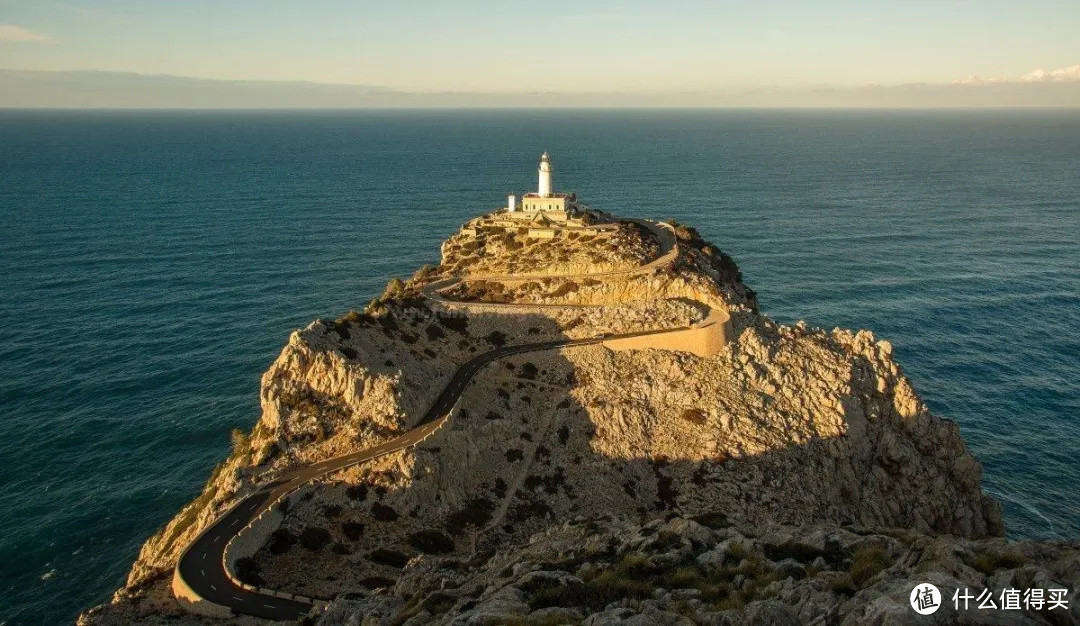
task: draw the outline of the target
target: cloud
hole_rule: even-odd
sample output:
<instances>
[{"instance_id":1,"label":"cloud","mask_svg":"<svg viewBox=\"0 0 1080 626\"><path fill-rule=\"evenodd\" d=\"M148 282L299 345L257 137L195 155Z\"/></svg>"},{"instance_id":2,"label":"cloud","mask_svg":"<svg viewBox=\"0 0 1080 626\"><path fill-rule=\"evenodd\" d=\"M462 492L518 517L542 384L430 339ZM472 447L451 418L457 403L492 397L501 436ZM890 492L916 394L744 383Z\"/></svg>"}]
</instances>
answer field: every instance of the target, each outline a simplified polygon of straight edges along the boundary
<instances>
[{"instance_id":1,"label":"cloud","mask_svg":"<svg viewBox=\"0 0 1080 626\"><path fill-rule=\"evenodd\" d=\"M954 82L957 85L968 86L977 85L1000 84L1008 82L1008 79L996 77L986 77L976 74Z\"/></svg>"},{"instance_id":2,"label":"cloud","mask_svg":"<svg viewBox=\"0 0 1080 626\"><path fill-rule=\"evenodd\" d=\"M1015 84L1050 83L1067 83L1080 82L1080 64L1051 70L1039 69L1034 70L1018 78L989 77L976 74L954 81L952 85L963 86L975 86Z\"/></svg>"},{"instance_id":3,"label":"cloud","mask_svg":"<svg viewBox=\"0 0 1080 626\"><path fill-rule=\"evenodd\" d=\"M1020 78L1022 82L1076 82L1080 81L1080 63L1072 66L1056 69L1048 71L1040 68L1029 73Z\"/></svg>"},{"instance_id":4,"label":"cloud","mask_svg":"<svg viewBox=\"0 0 1080 626\"><path fill-rule=\"evenodd\" d=\"M54 41L52 37L15 25L8 25L0 24L0 41L21 42L49 42Z\"/></svg>"}]
</instances>

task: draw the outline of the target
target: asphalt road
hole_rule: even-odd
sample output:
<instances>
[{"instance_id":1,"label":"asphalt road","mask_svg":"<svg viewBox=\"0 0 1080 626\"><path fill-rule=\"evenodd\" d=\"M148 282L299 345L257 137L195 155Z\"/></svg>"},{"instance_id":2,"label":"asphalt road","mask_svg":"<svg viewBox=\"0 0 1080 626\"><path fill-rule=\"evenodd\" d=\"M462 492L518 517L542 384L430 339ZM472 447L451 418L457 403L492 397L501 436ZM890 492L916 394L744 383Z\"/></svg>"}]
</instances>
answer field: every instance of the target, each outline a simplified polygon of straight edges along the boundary
<instances>
[{"instance_id":1,"label":"asphalt road","mask_svg":"<svg viewBox=\"0 0 1080 626\"><path fill-rule=\"evenodd\" d=\"M274 501L312 481L337 471L411 447L439 428L449 416L451 410L473 377L484 367L492 362L515 354L599 343L604 340L663 333L681 329L664 329L573 340L565 339L500 347L481 354L460 366L416 427L399 437L370 448L288 471L245 498L201 533L182 554L177 565L177 571L187 585L201 597L214 603L231 608L234 613L274 620L294 620L308 613L313 604L247 590L234 584L225 573L223 555L227 542ZM657 234L661 247L661 256L640 270L649 270L668 256L675 247L674 237L667 231L649 223L634 219Z\"/></svg>"},{"instance_id":2,"label":"asphalt road","mask_svg":"<svg viewBox=\"0 0 1080 626\"><path fill-rule=\"evenodd\" d=\"M405 434L377 446L289 471L245 498L205 530L181 555L177 567L180 574L189 587L203 598L217 604L230 607L234 613L275 620L293 620L309 612L311 603L288 599L247 590L234 584L225 573L223 562L224 549L230 538L281 496L291 492L314 480L340 470L399 451L414 445L439 428L473 377L489 363L514 354L599 343L600 337L574 340L558 340L500 347L477 356L460 366L417 426ZM642 333L634 333L624 336L635 336Z\"/></svg>"}]
</instances>

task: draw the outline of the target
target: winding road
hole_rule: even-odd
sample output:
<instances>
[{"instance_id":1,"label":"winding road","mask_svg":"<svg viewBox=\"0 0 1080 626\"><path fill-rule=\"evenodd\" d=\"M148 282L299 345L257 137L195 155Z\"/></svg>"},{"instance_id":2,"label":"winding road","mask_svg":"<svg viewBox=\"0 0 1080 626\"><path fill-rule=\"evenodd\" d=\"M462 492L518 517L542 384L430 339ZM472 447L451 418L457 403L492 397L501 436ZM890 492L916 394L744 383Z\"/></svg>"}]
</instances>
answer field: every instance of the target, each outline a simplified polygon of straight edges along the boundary
<instances>
[{"instance_id":1,"label":"winding road","mask_svg":"<svg viewBox=\"0 0 1080 626\"><path fill-rule=\"evenodd\" d=\"M224 608L233 613L274 620L294 620L308 613L317 600L276 592L272 594L239 585L230 577L225 564L225 550L230 541L253 520L276 504L281 499L313 481L338 471L414 446L439 429L449 418L453 408L474 376L488 364L511 355L577 346L592 345L612 340L673 332L683 328L623 333L588 338L554 340L500 347L478 355L460 366L415 428L393 439L373 447L288 471L246 496L200 533L181 555L174 570L173 589L179 598L186 600L185 606L196 612L207 612L206 607ZM677 255L675 237L670 231L646 220L624 220L641 224L654 233L660 242L660 256L648 264L625 271L580 275L594 278L612 275L647 272L673 260ZM495 309L537 306L506 304L464 303L444 300L439 293L463 280L496 280L500 277L476 276L436 282L424 290L425 296L437 302Z\"/></svg>"}]
</instances>

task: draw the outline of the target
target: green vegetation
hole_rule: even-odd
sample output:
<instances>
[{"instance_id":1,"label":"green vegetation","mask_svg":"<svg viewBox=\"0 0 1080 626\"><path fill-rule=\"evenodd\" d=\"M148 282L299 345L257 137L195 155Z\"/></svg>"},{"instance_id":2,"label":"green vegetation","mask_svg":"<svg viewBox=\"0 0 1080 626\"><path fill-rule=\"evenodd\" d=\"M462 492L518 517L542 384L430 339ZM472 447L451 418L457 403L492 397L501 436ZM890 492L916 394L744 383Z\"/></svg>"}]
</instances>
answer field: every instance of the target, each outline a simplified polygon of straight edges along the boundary
<instances>
[{"instance_id":1,"label":"green vegetation","mask_svg":"<svg viewBox=\"0 0 1080 626\"><path fill-rule=\"evenodd\" d=\"M385 301L397 298L403 295L405 291L405 283L400 278L394 277L388 283L380 300Z\"/></svg>"},{"instance_id":2,"label":"green vegetation","mask_svg":"<svg viewBox=\"0 0 1080 626\"><path fill-rule=\"evenodd\" d=\"M362 523L354 521L348 521L341 525L342 532L350 541L357 541L363 536L365 525Z\"/></svg>"},{"instance_id":3,"label":"green vegetation","mask_svg":"<svg viewBox=\"0 0 1080 626\"><path fill-rule=\"evenodd\" d=\"M421 552L428 554L446 554L454 551L455 547L454 540L447 534L441 531L435 530L424 530L409 534L407 541L412 547Z\"/></svg>"},{"instance_id":4,"label":"green vegetation","mask_svg":"<svg viewBox=\"0 0 1080 626\"><path fill-rule=\"evenodd\" d=\"M234 428L231 432L232 452L232 456L245 457L250 457L250 450L251 440L249 435L238 428Z\"/></svg>"},{"instance_id":5,"label":"green vegetation","mask_svg":"<svg viewBox=\"0 0 1080 626\"><path fill-rule=\"evenodd\" d=\"M278 555L286 553L296 542L296 537L286 528L280 528L271 533L267 546L267 548L271 554Z\"/></svg>"},{"instance_id":6,"label":"green vegetation","mask_svg":"<svg viewBox=\"0 0 1080 626\"><path fill-rule=\"evenodd\" d=\"M726 514L719 511L712 511L692 517L693 521L714 530L730 527L731 524Z\"/></svg>"},{"instance_id":7,"label":"green vegetation","mask_svg":"<svg viewBox=\"0 0 1080 626\"><path fill-rule=\"evenodd\" d=\"M552 606L579 606L597 612L613 601L625 598L642 599L651 597L656 589L695 589L701 592L701 599L720 610L741 607L751 601L771 597L766 590L770 584L782 578L782 574L771 570L762 557L750 553L742 544L733 544L728 553L727 564L715 570L706 571L692 560L669 567L656 566L644 553L628 553L613 567L594 566L578 572L582 583L572 582L565 584L555 579L540 579L522 589L529 597L530 607L534 609ZM739 586L734 585L737 577L742 581ZM551 569L561 569L554 565Z\"/></svg>"},{"instance_id":8,"label":"green vegetation","mask_svg":"<svg viewBox=\"0 0 1080 626\"><path fill-rule=\"evenodd\" d=\"M439 323L445 327L461 334L466 334L468 329L468 320L464 317L439 316L438 319Z\"/></svg>"},{"instance_id":9,"label":"green vegetation","mask_svg":"<svg viewBox=\"0 0 1080 626\"><path fill-rule=\"evenodd\" d=\"M420 283L426 282L436 274L437 268L429 264L425 264L415 272L412 278L413 282Z\"/></svg>"},{"instance_id":10,"label":"green vegetation","mask_svg":"<svg viewBox=\"0 0 1080 626\"><path fill-rule=\"evenodd\" d=\"M830 589L834 592L843 595L852 596L856 593L857 589L850 574L845 573L841 576L833 580L830 585Z\"/></svg>"},{"instance_id":11,"label":"green vegetation","mask_svg":"<svg viewBox=\"0 0 1080 626\"><path fill-rule=\"evenodd\" d=\"M235 564L236 574L239 579L243 582L250 585L258 586L262 585L264 581L261 576L259 566L252 557L244 557L237 560Z\"/></svg>"},{"instance_id":12,"label":"green vegetation","mask_svg":"<svg viewBox=\"0 0 1080 626\"><path fill-rule=\"evenodd\" d=\"M379 548L370 552L367 556L368 560L380 564L398 568L403 567L407 563L409 559L407 555L399 551L383 548Z\"/></svg>"},{"instance_id":13,"label":"green vegetation","mask_svg":"<svg viewBox=\"0 0 1080 626\"><path fill-rule=\"evenodd\" d=\"M371 511L372 517L379 521L387 522L394 521L399 518L399 513L391 507L375 501L372 506Z\"/></svg>"},{"instance_id":14,"label":"green vegetation","mask_svg":"<svg viewBox=\"0 0 1080 626\"><path fill-rule=\"evenodd\" d=\"M652 596L655 585L650 582L639 578L644 570L646 561L644 555L632 554L626 557L615 568L601 571L585 577L582 583L559 584L560 581L542 579L523 589L529 596L529 605L533 610L553 606L585 606L592 610L597 611L614 601L626 598L633 599L644 599Z\"/></svg>"},{"instance_id":15,"label":"green vegetation","mask_svg":"<svg viewBox=\"0 0 1080 626\"><path fill-rule=\"evenodd\" d=\"M387 588L393 585L395 581L388 578L377 576L373 576L371 577L367 577L359 581L360 585L366 588L371 589Z\"/></svg>"},{"instance_id":16,"label":"green vegetation","mask_svg":"<svg viewBox=\"0 0 1080 626\"><path fill-rule=\"evenodd\" d=\"M352 485L346 488L346 496L351 500L361 502L366 499L369 489L367 483L361 483L356 485Z\"/></svg>"},{"instance_id":17,"label":"green vegetation","mask_svg":"<svg viewBox=\"0 0 1080 626\"><path fill-rule=\"evenodd\" d=\"M523 378L531 380L535 379L538 373L538 369L536 365L531 362L525 362L520 368L518 375Z\"/></svg>"},{"instance_id":18,"label":"green vegetation","mask_svg":"<svg viewBox=\"0 0 1080 626\"><path fill-rule=\"evenodd\" d=\"M779 561L790 558L803 563L810 562L820 556L824 557L825 553L811 546L798 543L786 543L782 544L766 544L763 551L768 559L775 561Z\"/></svg>"},{"instance_id":19,"label":"green vegetation","mask_svg":"<svg viewBox=\"0 0 1080 626\"><path fill-rule=\"evenodd\" d=\"M433 592L421 602L421 608L434 615L443 614L453 607L456 602L455 597L439 592Z\"/></svg>"},{"instance_id":20,"label":"green vegetation","mask_svg":"<svg viewBox=\"0 0 1080 626\"><path fill-rule=\"evenodd\" d=\"M316 551L320 550L331 542L331 535L326 529L319 527L307 527L301 533L299 537L299 542L302 547L310 551Z\"/></svg>"},{"instance_id":21,"label":"green vegetation","mask_svg":"<svg viewBox=\"0 0 1080 626\"><path fill-rule=\"evenodd\" d=\"M963 558L966 564L986 575L991 575L1003 569L1011 569L1021 566L1024 561L1021 555L1011 550L1007 550L999 552L982 552L975 554L965 554Z\"/></svg>"},{"instance_id":22,"label":"green vegetation","mask_svg":"<svg viewBox=\"0 0 1080 626\"><path fill-rule=\"evenodd\" d=\"M447 516L443 527L453 532L457 531L466 526L481 527L489 522L495 509L495 503L485 498L475 498L465 503L462 509Z\"/></svg>"},{"instance_id":23,"label":"green vegetation","mask_svg":"<svg viewBox=\"0 0 1080 626\"><path fill-rule=\"evenodd\" d=\"M877 546L861 546L853 555L850 573L852 582L857 589L861 589L872 578L891 564L892 560L884 549Z\"/></svg>"},{"instance_id":24,"label":"green vegetation","mask_svg":"<svg viewBox=\"0 0 1080 626\"><path fill-rule=\"evenodd\" d=\"M348 312L335 320L335 326L339 327L342 326L347 326L351 324L356 324L361 323L365 320L363 314L355 310L351 309Z\"/></svg>"}]
</instances>

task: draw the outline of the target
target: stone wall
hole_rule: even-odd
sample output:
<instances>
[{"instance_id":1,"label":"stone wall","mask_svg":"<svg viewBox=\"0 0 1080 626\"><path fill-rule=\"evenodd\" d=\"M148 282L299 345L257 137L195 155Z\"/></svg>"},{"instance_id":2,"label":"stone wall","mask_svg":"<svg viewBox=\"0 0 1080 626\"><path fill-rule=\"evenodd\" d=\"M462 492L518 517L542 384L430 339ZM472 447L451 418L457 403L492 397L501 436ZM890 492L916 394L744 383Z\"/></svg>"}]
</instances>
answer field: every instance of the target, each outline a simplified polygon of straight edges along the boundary
<instances>
[{"instance_id":1,"label":"stone wall","mask_svg":"<svg viewBox=\"0 0 1080 626\"><path fill-rule=\"evenodd\" d=\"M179 572L179 568L175 568L171 585L172 591L180 606L191 613L216 618L228 618L233 616L231 608L211 602L203 598L188 585Z\"/></svg>"},{"instance_id":2,"label":"stone wall","mask_svg":"<svg viewBox=\"0 0 1080 626\"><path fill-rule=\"evenodd\" d=\"M716 356L725 345L733 339L733 330L730 317L725 310L713 307L706 319L689 328L649 334L639 336L608 339L602 342L604 346L615 351L649 349L658 349L688 352L704 358Z\"/></svg>"}]
</instances>

